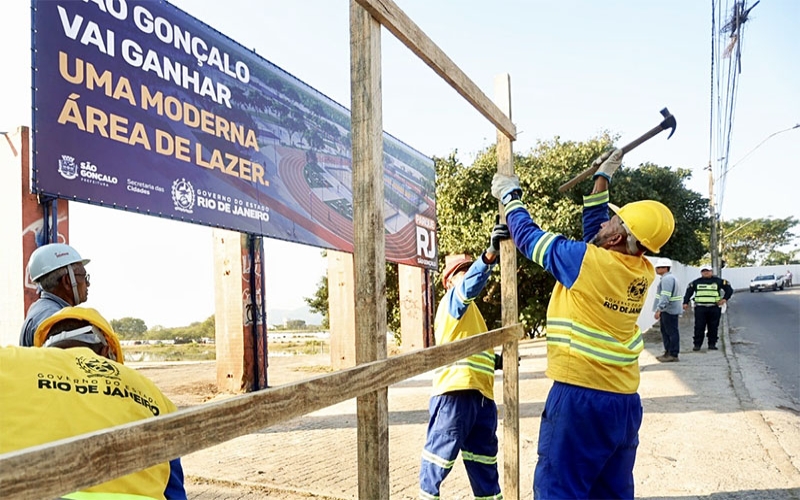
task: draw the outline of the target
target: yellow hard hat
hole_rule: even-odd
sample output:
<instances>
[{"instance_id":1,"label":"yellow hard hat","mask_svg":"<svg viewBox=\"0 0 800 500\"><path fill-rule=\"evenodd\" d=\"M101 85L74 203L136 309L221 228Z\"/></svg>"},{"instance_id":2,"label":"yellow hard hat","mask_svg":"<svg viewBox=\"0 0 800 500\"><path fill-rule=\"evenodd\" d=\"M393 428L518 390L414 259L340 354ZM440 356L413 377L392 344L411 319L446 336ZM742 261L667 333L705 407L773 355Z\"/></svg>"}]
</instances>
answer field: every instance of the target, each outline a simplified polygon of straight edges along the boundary
<instances>
[{"instance_id":1,"label":"yellow hard hat","mask_svg":"<svg viewBox=\"0 0 800 500\"><path fill-rule=\"evenodd\" d=\"M621 208L609 203L609 206L619 217L633 236L646 248L657 255L663 245L667 243L674 230L675 224L673 214L664 204L653 200L643 200L627 204Z\"/></svg>"},{"instance_id":2,"label":"yellow hard hat","mask_svg":"<svg viewBox=\"0 0 800 500\"><path fill-rule=\"evenodd\" d=\"M112 354L117 362L124 364L124 357L119 339L117 335L107 320L96 310L92 308L74 307L65 307L43 321L36 330L33 343L34 347L40 347L44 346L51 328L57 323L66 319L74 319L86 321L99 330L103 334Z\"/></svg>"}]
</instances>

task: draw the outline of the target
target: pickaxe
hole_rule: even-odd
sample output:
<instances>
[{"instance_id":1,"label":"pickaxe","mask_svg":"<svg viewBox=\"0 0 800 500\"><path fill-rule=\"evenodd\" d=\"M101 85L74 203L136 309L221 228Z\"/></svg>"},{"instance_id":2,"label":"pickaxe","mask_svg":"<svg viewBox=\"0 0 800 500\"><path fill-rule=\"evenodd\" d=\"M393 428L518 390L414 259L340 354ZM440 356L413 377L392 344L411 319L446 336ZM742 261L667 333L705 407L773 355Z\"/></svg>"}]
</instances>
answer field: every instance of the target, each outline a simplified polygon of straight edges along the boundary
<instances>
[{"instance_id":1,"label":"pickaxe","mask_svg":"<svg viewBox=\"0 0 800 500\"><path fill-rule=\"evenodd\" d=\"M671 129L668 139L674 134L677 125L675 117L669 112L666 107L659 112L665 117L661 123L630 143L622 147L623 154L626 154L648 140L665 130ZM596 172L600 166L600 162L593 162L593 164L569 181L560 186L558 191L563 192L572 187L578 183Z\"/></svg>"}]
</instances>

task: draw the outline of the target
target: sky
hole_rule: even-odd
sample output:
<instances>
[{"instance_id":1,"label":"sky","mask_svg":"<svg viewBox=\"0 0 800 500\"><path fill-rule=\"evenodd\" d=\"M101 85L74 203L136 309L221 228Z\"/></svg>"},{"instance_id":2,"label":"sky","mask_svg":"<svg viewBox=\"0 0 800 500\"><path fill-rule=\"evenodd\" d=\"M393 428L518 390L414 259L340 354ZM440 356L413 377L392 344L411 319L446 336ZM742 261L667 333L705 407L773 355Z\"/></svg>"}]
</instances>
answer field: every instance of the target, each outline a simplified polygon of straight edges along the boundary
<instances>
[{"instance_id":1,"label":"sky","mask_svg":"<svg viewBox=\"0 0 800 500\"><path fill-rule=\"evenodd\" d=\"M669 141L664 133L625 156L624 165L635 166L645 162L693 171L688 188L709 196L708 162L718 160L710 153L711 2L698 0L649 1L629 0L499 0L491 2L472 0L395 0L399 7L492 99L495 76L506 72L511 75L512 117L519 135L513 151L525 154L539 142L554 139L584 141L606 131L619 136L619 145L629 142L659 123L664 106L677 118L677 131ZM800 42L795 30L800 20L800 3L795 0L763 0L753 10L744 31L742 65L726 176L720 214L724 221L744 217L800 218L800 205L796 198L800 184L800 128L787 130L800 122ZM144 319L148 325L179 326L208 318L214 311L212 232L210 228L73 202L70 207L70 241L90 263L87 268L92 277L88 303L110 319L131 316ZM176 0L170 2L349 108L349 2L344 0ZM465 164L495 141L496 132L491 124L385 29L382 35L383 129L428 156L446 156L455 150ZM0 99L0 132L31 124L30 41L30 5L24 1L5 2L0 20L0 51L4 77ZM327 267L320 249L276 240L265 240L267 311L304 308L303 298L312 296ZM268 317L269 324L280 323L284 318Z\"/></svg>"}]
</instances>

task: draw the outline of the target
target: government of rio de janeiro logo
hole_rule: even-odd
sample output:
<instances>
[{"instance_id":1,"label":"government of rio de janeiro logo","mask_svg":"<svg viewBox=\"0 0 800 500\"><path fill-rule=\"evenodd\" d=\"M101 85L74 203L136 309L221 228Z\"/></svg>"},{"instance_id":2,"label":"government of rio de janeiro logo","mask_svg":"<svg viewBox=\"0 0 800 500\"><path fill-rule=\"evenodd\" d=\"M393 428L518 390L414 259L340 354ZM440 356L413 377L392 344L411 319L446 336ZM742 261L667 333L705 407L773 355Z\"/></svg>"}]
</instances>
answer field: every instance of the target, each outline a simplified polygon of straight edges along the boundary
<instances>
[{"instance_id":1,"label":"government of rio de janeiro logo","mask_svg":"<svg viewBox=\"0 0 800 500\"><path fill-rule=\"evenodd\" d=\"M193 209L195 201L195 196L192 184L184 178L180 178L173 181L171 192L175 210L187 213L193 213Z\"/></svg>"},{"instance_id":2,"label":"government of rio de janeiro logo","mask_svg":"<svg viewBox=\"0 0 800 500\"><path fill-rule=\"evenodd\" d=\"M72 180L78 177L79 173L77 164L74 157L66 155L62 155L58 162L58 170L61 176L69 180Z\"/></svg>"}]
</instances>

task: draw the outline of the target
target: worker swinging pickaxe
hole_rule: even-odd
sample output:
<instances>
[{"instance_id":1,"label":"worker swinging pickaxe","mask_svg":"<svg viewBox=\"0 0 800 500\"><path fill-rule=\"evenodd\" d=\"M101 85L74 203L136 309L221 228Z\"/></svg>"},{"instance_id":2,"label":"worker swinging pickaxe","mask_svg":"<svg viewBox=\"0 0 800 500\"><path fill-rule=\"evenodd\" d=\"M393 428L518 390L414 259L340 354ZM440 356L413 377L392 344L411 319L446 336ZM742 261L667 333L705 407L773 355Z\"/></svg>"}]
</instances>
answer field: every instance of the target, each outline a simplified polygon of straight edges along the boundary
<instances>
[{"instance_id":1,"label":"worker swinging pickaxe","mask_svg":"<svg viewBox=\"0 0 800 500\"><path fill-rule=\"evenodd\" d=\"M676 118L669 112L667 108L663 108L660 112L664 118L660 124L625 146L622 149L623 154L626 154L640 145L650 139L664 130L671 129L668 139L673 135L676 128ZM593 162L592 165L580 173L572 179L559 187L559 192L563 192L595 173L602 163L603 157L600 157Z\"/></svg>"}]
</instances>

